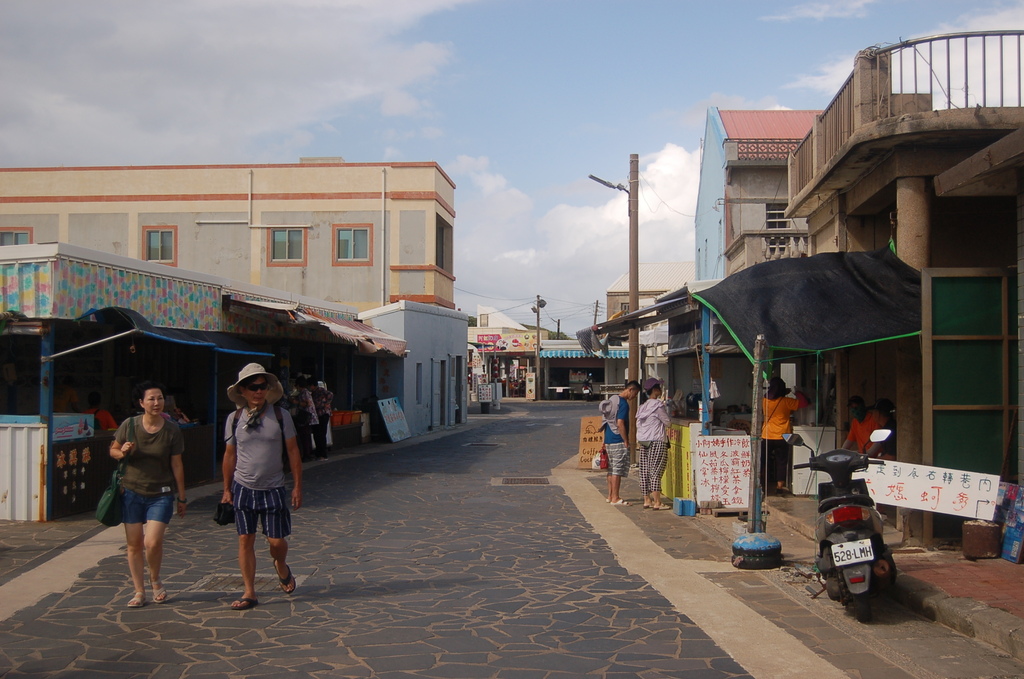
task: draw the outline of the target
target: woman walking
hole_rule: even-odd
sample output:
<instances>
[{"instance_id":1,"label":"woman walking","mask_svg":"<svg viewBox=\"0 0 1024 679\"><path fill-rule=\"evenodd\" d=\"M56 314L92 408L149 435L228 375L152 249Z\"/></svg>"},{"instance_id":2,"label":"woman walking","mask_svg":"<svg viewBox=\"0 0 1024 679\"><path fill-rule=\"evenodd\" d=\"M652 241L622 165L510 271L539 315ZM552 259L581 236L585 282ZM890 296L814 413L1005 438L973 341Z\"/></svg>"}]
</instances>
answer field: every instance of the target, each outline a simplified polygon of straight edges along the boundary
<instances>
[{"instance_id":1,"label":"woman walking","mask_svg":"<svg viewBox=\"0 0 1024 679\"><path fill-rule=\"evenodd\" d=\"M661 381L655 378L649 378L644 385L648 398L638 409L636 417L639 466L639 476L644 508L661 509L670 509L670 505L662 504L661 493L661 479L667 464L667 440L666 427L670 421L667 403L661 400L662 392Z\"/></svg>"},{"instance_id":2,"label":"woman walking","mask_svg":"<svg viewBox=\"0 0 1024 679\"><path fill-rule=\"evenodd\" d=\"M154 603L166 603L168 595L161 581L161 568L165 531L174 511L183 518L186 508L184 470L181 456L185 445L178 425L162 417L165 401L165 388L159 383L148 381L135 385L133 396L144 412L126 419L119 427L110 448L111 458L125 461L125 473L123 478L122 513L127 545L127 558L135 593L127 605L138 609L146 604L145 583L145 568L148 564Z\"/></svg>"}]
</instances>

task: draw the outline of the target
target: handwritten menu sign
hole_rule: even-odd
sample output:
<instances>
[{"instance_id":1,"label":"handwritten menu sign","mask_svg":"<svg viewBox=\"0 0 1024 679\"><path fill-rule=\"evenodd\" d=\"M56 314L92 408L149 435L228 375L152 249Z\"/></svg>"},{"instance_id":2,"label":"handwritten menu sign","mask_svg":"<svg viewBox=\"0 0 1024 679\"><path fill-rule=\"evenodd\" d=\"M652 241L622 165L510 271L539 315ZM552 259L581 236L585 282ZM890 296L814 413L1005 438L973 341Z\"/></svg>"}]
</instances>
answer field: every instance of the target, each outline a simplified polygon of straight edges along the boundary
<instances>
[{"instance_id":1,"label":"handwritten menu sign","mask_svg":"<svg viewBox=\"0 0 1024 679\"><path fill-rule=\"evenodd\" d=\"M727 508L743 508L747 507L750 480L751 450L749 436L696 436L693 454L697 501L717 501Z\"/></svg>"},{"instance_id":2,"label":"handwritten menu sign","mask_svg":"<svg viewBox=\"0 0 1024 679\"><path fill-rule=\"evenodd\" d=\"M992 520L996 509L999 486L999 476L995 475L890 461L886 461L884 465L873 465L863 472L856 473L853 477L864 479L872 497L877 503L946 514L974 519Z\"/></svg>"},{"instance_id":3,"label":"handwritten menu sign","mask_svg":"<svg viewBox=\"0 0 1024 679\"><path fill-rule=\"evenodd\" d=\"M397 398L390 398L378 401L380 411L386 426L389 437L392 442L396 442L411 437L406 418Z\"/></svg>"},{"instance_id":4,"label":"handwritten menu sign","mask_svg":"<svg viewBox=\"0 0 1024 679\"><path fill-rule=\"evenodd\" d=\"M604 418L600 416L581 417L579 442L578 469L591 469L593 457L598 454L603 444L604 438L604 433L601 427Z\"/></svg>"}]
</instances>

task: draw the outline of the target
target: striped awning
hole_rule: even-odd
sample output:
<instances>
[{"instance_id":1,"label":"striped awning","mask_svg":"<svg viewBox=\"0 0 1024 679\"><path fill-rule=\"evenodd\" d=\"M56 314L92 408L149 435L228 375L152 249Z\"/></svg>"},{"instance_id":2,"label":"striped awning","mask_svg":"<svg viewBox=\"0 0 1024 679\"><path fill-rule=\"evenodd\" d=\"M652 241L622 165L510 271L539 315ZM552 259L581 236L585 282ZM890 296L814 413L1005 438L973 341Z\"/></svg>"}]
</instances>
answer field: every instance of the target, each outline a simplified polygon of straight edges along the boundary
<instances>
[{"instance_id":1,"label":"striped awning","mask_svg":"<svg viewBox=\"0 0 1024 679\"><path fill-rule=\"evenodd\" d=\"M594 358L593 354L582 350L562 349L554 350L541 350L540 355L541 358ZM618 359L624 359L628 358L628 350L624 349L613 349L607 351L607 358Z\"/></svg>"}]
</instances>

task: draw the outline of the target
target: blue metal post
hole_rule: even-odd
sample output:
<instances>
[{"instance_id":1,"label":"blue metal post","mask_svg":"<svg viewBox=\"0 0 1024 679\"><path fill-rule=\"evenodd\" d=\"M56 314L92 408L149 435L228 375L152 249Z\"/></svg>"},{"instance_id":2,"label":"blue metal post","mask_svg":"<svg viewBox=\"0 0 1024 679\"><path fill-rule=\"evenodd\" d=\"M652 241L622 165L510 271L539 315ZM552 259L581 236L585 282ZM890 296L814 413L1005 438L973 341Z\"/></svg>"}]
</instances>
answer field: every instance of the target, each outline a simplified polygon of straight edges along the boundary
<instances>
[{"instance_id":1,"label":"blue metal post","mask_svg":"<svg viewBox=\"0 0 1024 679\"><path fill-rule=\"evenodd\" d=\"M702 345L699 359L702 363L702 416L702 434L711 435L710 396L710 373L711 363L709 349L711 342L711 335L712 313L709 307L702 305L701 326L701 341Z\"/></svg>"},{"instance_id":2,"label":"blue metal post","mask_svg":"<svg viewBox=\"0 0 1024 679\"><path fill-rule=\"evenodd\" d=\"M53 360L42 360L55 353L55 340L56 328L54 323L48 323L44 325L41 337L41 367L39 401L41 418L46 427L46 470L45 475L46 515L39 519L46 522L53 513L53 431L54 387L55 368Z\"/></svg>"}]
</instances>

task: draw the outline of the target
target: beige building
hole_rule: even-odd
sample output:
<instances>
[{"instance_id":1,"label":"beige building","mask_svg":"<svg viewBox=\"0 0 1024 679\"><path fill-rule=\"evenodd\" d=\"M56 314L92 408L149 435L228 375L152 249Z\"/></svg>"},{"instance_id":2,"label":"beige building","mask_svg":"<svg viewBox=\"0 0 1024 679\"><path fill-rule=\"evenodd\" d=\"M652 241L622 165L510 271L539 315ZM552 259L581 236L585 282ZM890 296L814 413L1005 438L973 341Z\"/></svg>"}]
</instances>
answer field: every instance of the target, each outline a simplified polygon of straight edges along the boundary
<instances>
[{"instance_id":1,"label":"beige building","mask_svg":"<svg viewBox=\"0 0 1024 679\"><path fill-rule=\"evenodd\" d=\"M404 300L454 309L453 229L455 184L436 163L346 163L340 158L316 158L295 164L45 168L0 168L0 245L61 242L355 306L361 311Z\"/></svg>"}]
</instances>

